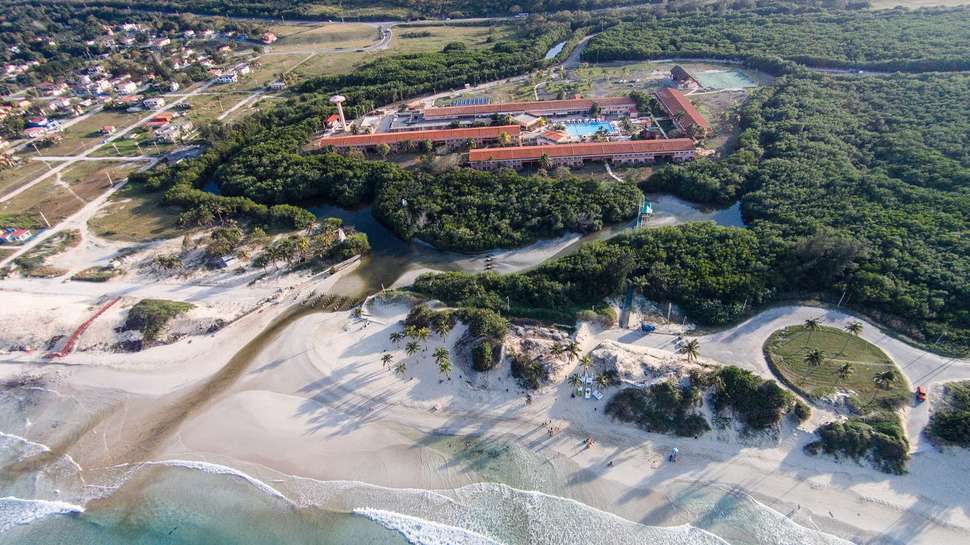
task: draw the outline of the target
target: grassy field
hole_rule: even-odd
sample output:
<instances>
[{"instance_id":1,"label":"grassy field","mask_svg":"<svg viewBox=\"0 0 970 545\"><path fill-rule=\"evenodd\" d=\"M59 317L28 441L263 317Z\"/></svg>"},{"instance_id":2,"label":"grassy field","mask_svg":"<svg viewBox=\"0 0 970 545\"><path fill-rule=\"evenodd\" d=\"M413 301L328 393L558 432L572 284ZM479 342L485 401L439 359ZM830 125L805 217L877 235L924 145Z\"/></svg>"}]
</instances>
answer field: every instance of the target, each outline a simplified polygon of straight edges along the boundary
<instances>
[{"instance_id":1,"label":"grassy field","mask_svg":"<svg viewBox=\"0 0 970 545\"><path fill-rule=\"evenodd\" d=\"M495 41L502 39L508 32L502 27L484 26L409 25L408 25L394 28L390 44L389 51L399 54L419 52L440 51L447 44L453 42L461 42L471 47L484 47L490 45L489 38ZM430 36L415 38L405 38L401 36L410 33L423 33L428 32Z\"/></svg>"},{"instance_id":2,"label":"grassy field","mask_svg":"<svg viewBox=\"0 0 970 545\"><path fill-rule=\"evenodd\" d=\"M100 112L84 119L62 131L63 142L40 150L42 154L55 156L60 155L74 155L94 146L101 142L104 136L100 134L100 130L103 126L112 125L120 129L127 127L139 119L139 116L145 114L109 111L111 112Z\"/></svg>"},{"instance_id":3,"label":"grassy field","mask_svg":"<svg viewBox=\"0 0 970 545\"><path fill-rule=\"evenodd\" d=\"M144 193L141 189L131 185L127 185L113 195L107 203L88 223L89 228L98 236L112 240L138 242L178 236L181 232L177 224L178 208L162 206L159 202L159 193Z\"/></svg>"},{"instance_id":4,"label":"grassy field","mask_svg":"<svg viewBox=\"0 0 970 545\"><path fill-rule=\"evenodd\" d=\"M320 25L280 24L271 26L270 30L278 36L279 40L270 46L272 53L306 52L323 48L360 48L376 42L380 37L377 27L371 25L356 23L332 23Z\"/></svg>"},{"instance_id":5,"label":"grassy field","mask_svg":"<svg viewBox=\"0 0 970 545\"><path fill-rule=\"evenodd\" d=\"M44 163L37 161L26 161L25 163L13 168L0 172L0 195L14 190L30 181L48 170Z\"/></svg>"},{"instance_id":6,"label":"grassy field","mask_svg":"<svg viewBox=\"0 0 970 545\"><path fill-rule=\"evenodd\" d=\"M785 382L809 397L821 397L841 391L852 393L860 406L874 405L894 405L910 398L909 386L902 374L892 361L881 349L857 336L837 328L825 327L812 331L805 326L799 325L785 328L774 332L765 343L764 352L773 371ZM875 375L890 369L895 370L898 378L894 384L888 388L881 387L874 382ZM815 367L805 360L806 353L815 348L823 353L823 362ZM840 369L848 363L852 372L847 376L842 376Z\"/></svg>"},{"instance_id":7,"label":"grassy field","mask_svg":"<svg viewBox=\"0 0 970 545\"><path fill-rule=\"evenodd\" d=\"M116 182L140 165L133 165L92 161L74 165L59 175L52 177L21 193L12 199L0 205L0 214L24 214L36 218L42 212L53 225L61 221L76 212L88 202L104 192L108 186L108 174Z\"/></svg>"}]
</instances>

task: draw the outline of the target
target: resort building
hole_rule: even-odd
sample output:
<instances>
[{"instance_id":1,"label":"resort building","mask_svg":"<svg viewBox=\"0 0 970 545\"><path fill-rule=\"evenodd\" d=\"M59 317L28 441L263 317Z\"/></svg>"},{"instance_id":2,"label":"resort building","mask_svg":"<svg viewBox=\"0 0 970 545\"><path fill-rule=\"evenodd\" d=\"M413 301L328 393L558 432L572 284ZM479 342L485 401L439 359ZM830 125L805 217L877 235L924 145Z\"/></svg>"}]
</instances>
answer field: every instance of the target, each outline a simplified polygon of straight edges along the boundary
<instances>
[{"instance_id":1,"label":"resort building","mask_svg":"<svg viewBox=\"0 0 970 545\"><path fill-rule=\"evenodd\" d=\"M703 116L699 113L686 96L677 89L669 88L664 88L655 92L655 96L663 109L667 112L673 123L682 133L696 139L704 138L711 133L711 126Z\"/></svg>"},{"instance_id":2,"label":"resort building","mask_svg":"<svg viewBox=\"0 0 970 545\"><path fill-rule=\"evenodd\" d=\"M688 89L696 89L702 87L701 83L688 71L680 65L676 65L671 70L671 79L676 83L678 87Z\"/></svg>"},{"instance_id":3,"label":"resort building","mask_svg":"<svg viewBox=\"0 0 970 545\"><path fill-rule=\"evenodd\" d=\"M453 120L465 118L481 118L502 115L516 116L526 114L537 117L588 115L592 112L594 104L598 105L599 115L637 117L636 101L628 97L601 97L603 98L538 101L455 106L424 109L422 113L424 121Z\"/></svg>"},{"instance_id":4,"label":"resort building","mask_svg":"<svg viewBox=\"0 0 970 545\"><path fill-rule=\"evenodd\" d=\"M310 144L307 150L318 150L330 147L338 149L350 148L364 151L373 149L383 144L387 145L393 150L426 141L455 148L471 143L477 145L501 143L506 145L519 143L521 128L517 125L418 131L323 137Z\"/></svg>"},{"instance_id":5,"label":"resort building","mask_svg":"<svg viewBox=\"0 0 970 545\"><path fill-rule=\"evenodd\" d=\"M471 167L486 170L492 170L505 167L519 169L526 165L545 162L547 167L567 166L571 167L580 166L586 161L609 161L615 164L636 164L653 163L659 158L666 158L678 163L693 159L695 149L693 140L686 138L665 140L647 140L589 143L474 149L469 152L468 162Z\"/></svg>"}]
</instances>

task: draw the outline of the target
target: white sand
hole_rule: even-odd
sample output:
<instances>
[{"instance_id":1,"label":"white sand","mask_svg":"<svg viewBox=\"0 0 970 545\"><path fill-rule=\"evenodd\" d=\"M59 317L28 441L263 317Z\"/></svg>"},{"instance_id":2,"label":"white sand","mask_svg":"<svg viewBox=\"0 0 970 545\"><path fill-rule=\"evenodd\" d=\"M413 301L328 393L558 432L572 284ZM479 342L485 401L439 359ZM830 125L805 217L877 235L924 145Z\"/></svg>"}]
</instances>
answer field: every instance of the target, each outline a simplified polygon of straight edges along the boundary
<instances>
[{"instance_id":1,"label":"white sand","mask_svg":"<svg viewBox=\"0 0 970 545\"><path fill-rule=\"evenodd\" d=\"M602 412L605 403L571 398L568 384L553 385L535 393L532 404L502 369L468 380L469 371L457 365L451 381L441 381L430 354L438 346L452 347L463 332L459 326L444 340L432 337L425 351L411 358L404 380L383 367L379 359L384 351L404 359L402 347L389 341L407 307L369 304L371 322L353 319L349 312L307 315L294 321L259 350L234 382L187 410L185 419L176 419L175 434L163 436L150 452L153 458L203 459L246 469L267 480L283 474L326 480L357 480L393 487L450 488L469 483L475 476L447 464L447 455L423 443L428 432L510 439L546 459L561 481L562 493L635 521L667 504L670 493L695 483L713 483L743 491L804 525L822 528L863 543L951 544L970 542L970 492L961 480L970 463L967 452L921 449L914 457L907 476L889 476L853 462L806 456L800 448L814 437L809 431L825 414L821 412L801 429L784 428L777 440L744 438L733 432L712 432L697 440L650 434L608 420ZM103 465L146 440L140 433L187 399L186 393L217 370L285 304L279 304L262 315L249 316L214 336L148 350L129 359L128 367L144 366L152 371L94 366L71 367L62 388L82 391L107 387L123 393L131 401L95 427L96 440L81 441L72 453L82 466ZM847 316L808 307L785 307L767 312L736 328L700 339L707 355L763 371L759 344L773 328L824 312L826 321L848 320ZM664 345L662 339L619 330L585 330L580 339L587 350L609 338L636 345ZM894 358L915 349L882 338L875 326L867 325L866 337L878 341ZM958 362L946 377L970 376L968 362ZM676 445L683 454L679 464L667 464L663 457ZM550 420L562 431L550 437L543 423ZM584 450L582 441L591 435L598 445ZM662 354L655 346L644 353ZM917 363L903 369L914 374Z\"/></svg>"}]
</instances>

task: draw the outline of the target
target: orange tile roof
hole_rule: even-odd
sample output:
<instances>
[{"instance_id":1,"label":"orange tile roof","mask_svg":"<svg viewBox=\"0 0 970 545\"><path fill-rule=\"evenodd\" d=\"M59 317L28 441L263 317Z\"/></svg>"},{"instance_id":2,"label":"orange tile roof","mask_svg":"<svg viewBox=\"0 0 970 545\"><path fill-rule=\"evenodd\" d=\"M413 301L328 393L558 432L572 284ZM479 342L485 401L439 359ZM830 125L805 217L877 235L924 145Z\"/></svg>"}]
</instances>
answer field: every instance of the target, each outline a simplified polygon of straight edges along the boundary
<instances>
[{"instance_id":1,"label":"orange tile roof","mask_svg":"<svg viewBox=\"0 0 970 545\"><path fill-rule=\"evenodd\" d=\"M537 101L477 105L457 106L424 109L424 119L440 117L509 113L553 111L568 109L589 110L594 102L602 106L628 106L633 109L637 104L629 97L602 97L602 98Z\"/></svg>"},{"instance_id":2,"label":"orange tile roof","mask_svg":"<svg viewBox=\"0 0 970 545\"><path fill-rule=\"evenodd\" d=\"M463 139L497 139L503 132L516 139L520 135L521 129L519 125L499 126L415 131L327 137L320 138L308 147L318 149L329 146L340 147L363 146L373 146L381 144L389 144L429 140L433 142Z\"/></svg>"},{"instance_id":3,"label":"orange tile roof","mask_svg":"<svg viewBox=\"0 0 970 545\"><path fill-rule=\"evenodd\" d=\"M688 138L663 140L645 140L593 143L588 143L511 147L475 149L469 151L469 162L496 160L531 160L538 159L545 155L549 157L575 157L606 156L635 153L670 153L694 150L694 141Z\"/></svg>"},{"instance_id":4,"label":"orange tile roof","mask_svg":"<svg viewBox=\"0 0 970 545\"><path fill-rule=\"evenodd\" d=\"M692 124L699 126L707 130L711 129L710 125L707 121L696 109L685 95L676 89L670 88L664 88L659 90L654 93L664 108L673 117L683 114L689 118Z\"/></svg>"},{"instance_id":5,"label":"orange tile roof","mask_svg":"<svg viewBox=\"0 0 970 545\"><path fill-rule=\"evenodd\" d=\"M555 141L561 141L566 140L570 137L568 135L562 132L553 130L542 132L542 136L547 139Z\"/></svg>"}]
</instances>

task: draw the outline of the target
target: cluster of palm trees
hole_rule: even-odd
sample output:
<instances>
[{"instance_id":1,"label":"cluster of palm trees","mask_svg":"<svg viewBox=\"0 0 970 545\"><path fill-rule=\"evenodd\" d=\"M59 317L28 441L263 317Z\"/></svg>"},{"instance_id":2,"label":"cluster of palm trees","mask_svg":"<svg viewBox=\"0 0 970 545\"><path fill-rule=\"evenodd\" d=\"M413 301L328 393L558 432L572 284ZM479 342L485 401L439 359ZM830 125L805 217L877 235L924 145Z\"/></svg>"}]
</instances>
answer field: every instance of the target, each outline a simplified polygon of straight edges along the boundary
<instances>
[{"instance_id":1,"label":"cluster of palm trees","mask_svg":"<svg viewBox=\"0 0 970 545\"><path fill-rule=\"evenodd\" d=\"M451 320L437 320L431 323L431 327L406 326L402 332L395 332L390 335L390 340L395 344L405 341L404 350L408 357L412 357L421 352L425 352L427 348L424 344L431 337L432 331L442 339L446 337L453 327ZM433 351L432 355L438 367L439 373L446 378L450 377L453 367L448 348L440 347ZM380 357L384 368L392 367L394 373L403 377L407 371L407 362L402 360L394 364L394 358L392 354L386 352Z\"/></svg>"},{"instance_id":2,"label":"cluster of palm trees","mask_svg":"<svg viewBox=\"0 0 970 545\"><path fill-rule=\"evenodd\" d=\"M884 389L889 389L899 380L899 376L895 369L890 368L874 375L873 382L878 386ZM810 348L803 357L803 361L810 367L816 368L821 366L826 360L824 352L816 348ZM804 326L809 332L809 338L806 342L806 347L811 341L812 334L821 329L821 322L819 318L811 318L804 321ZM837 374L840 380L845 381L854 374L854 368L851 363L845 362L838 367ZM864 325L858 321L852 321L844 327L845 331L854 336L860 336L864 329ZM845 354L846 349L851 337L847 337L842 349L836 356Z\"/></svg>"}]
</instances>

